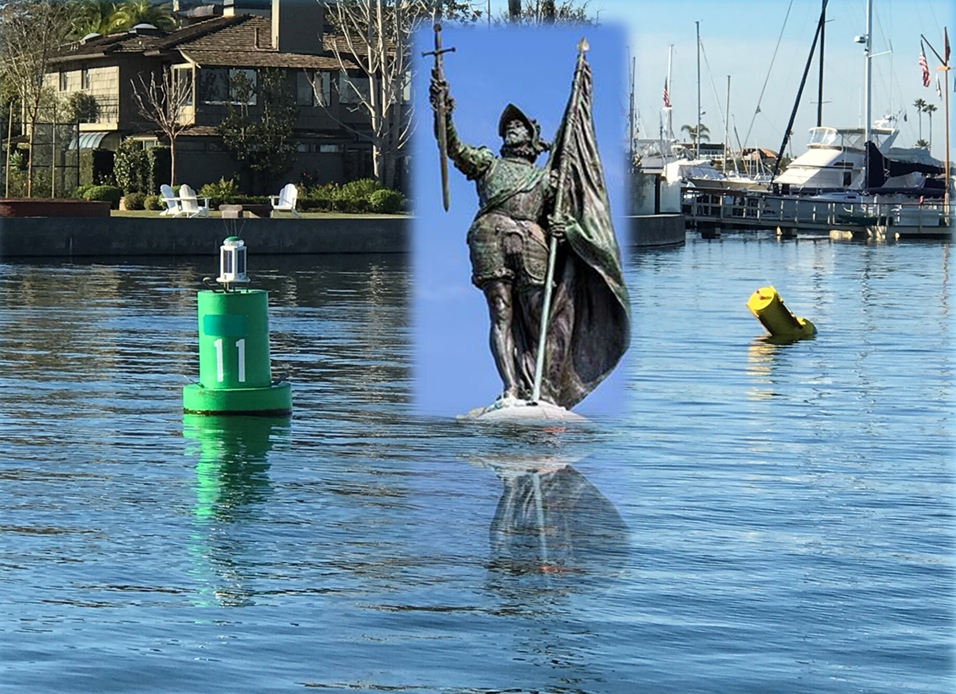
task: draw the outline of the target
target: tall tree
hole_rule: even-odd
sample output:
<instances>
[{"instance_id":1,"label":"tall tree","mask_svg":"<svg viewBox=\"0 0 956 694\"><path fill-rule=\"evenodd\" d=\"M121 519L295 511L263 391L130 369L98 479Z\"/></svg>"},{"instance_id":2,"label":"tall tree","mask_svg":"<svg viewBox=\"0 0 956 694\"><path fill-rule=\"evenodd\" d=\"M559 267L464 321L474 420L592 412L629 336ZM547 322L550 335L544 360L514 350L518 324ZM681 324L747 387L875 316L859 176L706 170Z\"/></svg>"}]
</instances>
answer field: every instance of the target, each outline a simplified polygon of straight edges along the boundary
<instances>
[{"instance_id":1,"label":"tall tree","mask_svg":"<svg viewBox=\"0 0 956 694\"><path fill-rule=\"evenodd\" d=\"M929 138L930 148L932 148L933 137L932 130L932 117L933 113L937 111L938 107L933 104L926 104L922 110L928 115L929 119Z\"/></svg>"},{"instance_id":2,"label":"tall tree","mask_svg":"<svg viewBox=\"0 0 956 694\"><path fill-rule=\"evenodd\" d=\"M105 35L117 31L116 22L116 13L118 5L114 0L74 0L71 4L73 15L71 19L71 38L79 39L89 34L94 33Z\"/></svg>"},{"instance_id":3,"label":"tall tree","mask_svg":"<svg viewBox=\"0 0 956 694\"><path fill-rule=\"evenodd\" d=\"M411 103L407 98L411 81L413 31L421 22L431 22L437 5L441 17L467 23L477 21L483 13L464 0L399 0L316 0L324 7L333 35L340 38L331 41L329 46L340 66L340 107L367 114L371 128L358 128L337 118L339 124L372 145L373 173L383 185L393 188L398 165L406 155L411 125ZM316 83L316 97L334 119L335 114L321 98L321 92ZM349 103L342 104L343 93Z\"/></svg>"},{"instance_id":4,"label":"tall tree","mask_svg":"<svg viewBox=\"0 0 956 694\"><path fill-rule=\"evenodd\" d=\"M919 135L919 139L922 140L922 128L921 130L922 115L927 103L923 98L917 98L914 102L914 107L916 107L918 115Z\"/></svg>"},{"instance_id":5,"label":"tall tree","mask_svg":"<svg viewBox=\"0 0 956 694\"><path fill-rule=\"evenodd\" d=\"M328 20L341 41L333 40L330 45L340 68L340 102L352 102L341 107L367 114L370 127L367 131L341 123L371 144L373 170L376 178L387 187L393 187L397 167L406 150L410 134L410 105L405 96L410 85L412 31L417 18L427 15L428 8L425 0L356 0L352 2L323 2Z\"/></svg>"},{"instance_id":6,"label":"tall tree","mask_svg":"<svg viewBox=\"0 0 956 694\"><path fill-rule=\"evenodd\" d=\"M691 142L696 143L699 137L700 141L709 141L709 128L705 125L701 123L699 133L697 126L686 124L681 127L681 132L686 132Z\"/></svg>"},{"instance_id":7,"label":"tall tree","mask_svg":"<svg viewBox=\"0 0 956 694\"><path fill-rule=\"evenodd\" d=\"M559 2L553 0L509 0L507 16L502 17L504 22L527 24L546 24L561 23L592 24L595 20L589 17L587 11L589 0L563 0Z\"/></svg>"},{"instance_id":8,"label":"tall tree","mask_svg":"<svg viewBox=\"0 0 956 694\"><path fill-rule=\"evenodd\" d=\"M271 179L289 169L295 159L295 142L291 139L298 114L298 108L295 103L295 96L282 71L266 69L257 71L258 84L254 84L243 72L239 71L232 77L230 85L230 102L227 106L227 116L217 129L226 147L241 166L253 176L253 189L272 183ZM258 106L254 112L249 108L254 102Z\"/></svg>"},{"instance_id":9,"label":"tall tree","mask_svg":"<svg viewBox=\"0 0 956 694\"><path fill-rule=\"evenodd\" d=\"M150 24L164 31L171 31L177 28L178 23L172 14L171 3L155 4L149 0L128 0L118 5L112 19L112 23L116 31L126 31L138 24L143 23Z\"/></svg>"},{"instance_id":10,"label":"tall tree","mask_svg":"<svg viewBox=\"0 0 956 694\"><path fill-rule=\"evenodd\" d=\"M136 80L132 80L133 94L139 114L145 119L156 124L170 142L170 186L175 185L176 165L176 140L179 135L188 125L183 118L192 96L192 84L178 80L169 68L165 68L158 82L155 73L151 74L147 85L141 74Z\"/></svg>"},{"instance_id":11,"label":"tall tree","mask_svg":"<svg viewBox=\"0 0 956 694\"><path fill-rule=\"evenodd\" d=\"M56 0L10 0L0 7L0 67L15 86L20 101L24 109L30 152L27 175L27 197L32 197L33 179L33 150L36 127L44 96L44 78L56 51L67 41L71 27L71 10L67 4Z\"/></svg>"}]
</instances>

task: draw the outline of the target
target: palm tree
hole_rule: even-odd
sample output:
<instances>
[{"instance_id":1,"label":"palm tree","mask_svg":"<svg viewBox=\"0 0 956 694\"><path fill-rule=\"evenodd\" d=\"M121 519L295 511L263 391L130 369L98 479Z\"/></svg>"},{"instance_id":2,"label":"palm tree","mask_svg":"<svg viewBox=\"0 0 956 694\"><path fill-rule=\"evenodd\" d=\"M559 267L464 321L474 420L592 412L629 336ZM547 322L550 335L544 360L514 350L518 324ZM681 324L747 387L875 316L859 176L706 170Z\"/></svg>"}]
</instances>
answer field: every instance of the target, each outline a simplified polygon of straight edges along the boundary
<instances>
[{"instance_id":1,"label":"palm tree","mask_svg":"<svg viewBox=\"0 0 956 694\"><path fill-rule=\"evenodd\" d=\"M920 139L914 144L918 148L929 148L929 144L926 140Z\"/></svg>"},{"instance_id":2,"label":"palm tree","mask_svg":"<svg viewBox=\"0 0 956 694\"><path fill-rule=\"evenodd\" d=\"M117 8L113 18L114 23L118 31L125 31L138 24L144 23L152 25L164 31L172 31L177 27L177 23L171 12L171 7L167 2L156 6L149 0L129 0L120 4Z\"/></svg>"},{"instance_id":3,"label":"palm tree","mask_svg":"<svg viewBox=\"0 0 956 694\"><path fill-rule=\"evenodd\" d=\"M681 132L686 132L692 143L696 143L698 138L698 130L697 126L686 124L681 127ZM699 135L701 141L709 141L709 128L705 125L701 123Z\"/></svg>"},{"instance_id":4,"label":"palm tree","mask_svg":"<svg viewBox=\"0 0 956 694\"><path fill-rule=\"evenodd\" d=\"M80 38L92 33L107 34L114 32L115 16L118 4L112 0L79 0L74 4L75 9L72 24L71 37Z\"/></svg>"},{"instance_id":5,"label":"palm tree","mask_svg":"<svg viewBox=\"0 0 956 694\"><path fill-rule=\"evenodd\" d=\"M922 140L921 120L923 111L927 104L927 102L921 98L915 100L913 105L917 108L918 115L919 129L919 139Z\"/></svg>"},{"instance_id":6,"label":"palm tree","mask_svg":"<svg viewBox=\"0 0 956 694\"><path fill-rule=\"evenodd\" d=\"M930 149L932 146L932 142L933 138L932 133L932 114L939 109L936 106L932 104L928 104L923 108L924 112L928 114L929 118L929 137Z\"/></svg>"}]
</instances>

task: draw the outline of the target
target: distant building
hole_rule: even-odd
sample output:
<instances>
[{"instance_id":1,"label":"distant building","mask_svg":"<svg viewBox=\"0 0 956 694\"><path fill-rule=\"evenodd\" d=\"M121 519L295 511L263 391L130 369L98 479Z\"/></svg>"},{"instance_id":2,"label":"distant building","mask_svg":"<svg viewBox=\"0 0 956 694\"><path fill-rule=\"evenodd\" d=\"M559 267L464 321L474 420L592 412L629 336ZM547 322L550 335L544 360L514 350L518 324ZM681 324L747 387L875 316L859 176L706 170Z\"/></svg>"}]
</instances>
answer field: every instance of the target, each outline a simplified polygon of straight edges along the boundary
<instances>
[{"instance_id":1,"label":"distant building","mask_svg":"<svg viewBox=\"0 0 956 694\"><path fill-rule=\"evenodd\" d=\"M190 84L190 99L183 117L189 127L176 139L177 178L195 187L233 176L239 168L215 131L231 102L230 77L242 70L255 85L259 71L270 67L282 70L300 108L293 138L299 152L293 168L281 176L284 182L307 174L319 182L344 182L373 175L371 144L359 135L370 129L367 113L354 107L360 97L344 80L340 65L329 48L336 37L327 31L324 7L317 3L285 0L225 0L225 6L182 2L177 3L184 27L168 34L143 24L126 33L106 36L92 35L66 47L52 60L48 83L64 97L79 90L93 97L96 106L80 126L79 147L115 149L123 139L133 137L148 147L163 138L155 125L139 116L133 94L133 82L160 76L165 68L172 69L175 79ZM369 81L354 64L345 65L358 88ZM248 109L253 118L259 108L254 95Z\"/></svg>"}]
</instances>

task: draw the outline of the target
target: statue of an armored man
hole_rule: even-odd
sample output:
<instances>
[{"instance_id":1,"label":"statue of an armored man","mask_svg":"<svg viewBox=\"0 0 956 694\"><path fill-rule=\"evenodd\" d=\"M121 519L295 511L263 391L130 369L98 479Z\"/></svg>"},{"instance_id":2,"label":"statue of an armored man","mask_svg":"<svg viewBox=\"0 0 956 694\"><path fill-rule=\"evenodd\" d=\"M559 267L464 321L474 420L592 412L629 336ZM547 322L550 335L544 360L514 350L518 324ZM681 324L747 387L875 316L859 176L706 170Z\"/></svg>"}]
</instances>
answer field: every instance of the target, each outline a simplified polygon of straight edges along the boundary
<instances>
[{"instance_id":1,"label":"statue of an armored man","mask_svg":"<svg viewBox=\"0 0 956 694\"><path fill-rule=\"evenodd\" d=\"M629 305L591 115L591 74L581 42L571 96L553 146L542 139L538 123L513 104L505 106L497 128L503 143L497 155L488 148L468 146L460 140L452 120L453 102L438 59L429 90L439 144L457 169L476 184L479 209L467 233L474 284L484 293L491 319L490 346L504 388L494 407L543 402L569 409L589 394L615 367L629 344ZM539 155L551 151L544 169L535 165Z\"/></svg>"}]
</instances>

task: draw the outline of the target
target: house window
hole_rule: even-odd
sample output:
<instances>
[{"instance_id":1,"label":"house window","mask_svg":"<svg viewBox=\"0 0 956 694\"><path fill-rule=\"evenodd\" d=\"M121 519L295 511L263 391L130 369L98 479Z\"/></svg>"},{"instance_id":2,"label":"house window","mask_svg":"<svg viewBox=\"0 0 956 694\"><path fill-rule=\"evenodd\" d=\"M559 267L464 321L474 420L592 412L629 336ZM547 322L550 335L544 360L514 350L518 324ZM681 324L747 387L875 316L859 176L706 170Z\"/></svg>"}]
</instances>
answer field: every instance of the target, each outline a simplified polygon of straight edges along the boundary
<instances>
[{"instance_id":1,"label":"house window","mask_svg":"<svg viewBox=\"0 0 956 694\"><path fill-rule=\"evenodd\" d=\"M299 71L297 75L297 96L296 105L304 107L312 107L320 105L316 98L317 94L321 98L321 105L330 105L330 94L331 74L326 72Z\"/></svg>"},{"instance_id":2,"label":"house window","mask_svg":"<svg viewBox=\"0 0 956 694\"><path fill-rule=\"evenodd\" d=\"M184 94L183 106L193 106L193 69L190 67L184 67L173 69L173 75L176 92ZM181 88L184 91L180 92Z\"/></svg>"},{"instance_id":3,"label":"house window","mask_svg":"<svg viewBox=\"0 0 956 694\"><path fill-rule=\"evenodd\" d=\"M256 95L257 73L254 69L206 68L200 71L199 86L200 102L207 104L222 104L226 103L255 105L257 101Z\"/></svg>"},{"instance_id":4,"label":"house window","mask_svg":"<svg viewBox=\"0 0 956 694\"><path fill-rule=\"evenodd\" d=\"M367 76L348 76L343 72L339 72L339 102L345 104L357 104L361 103L363 99L367 100L370 92L369 79Z\"/></svg>"},{"instance_id":5,"label":"house window","mask_svg":"<svg viewBox=\"0 0 956 694\"><path fill-rule=\"evenodd\" d=\"M303 71L297 73L296 80L297 89L296 104L297 106L311 107L316 105L314 90L313 85L314 73L308 73Z\"/></svg>"},{"instance_id":6,"label":"house window","mask_svg":"<svg viewBox=\"0 0 956 694\"><path fill-rule=\"evenodd\" d=\"M321 153L337 153L342 151L342 146L339 144L320 144L317 150Z\"/></svg>"},{"instance_id":7,"label":"house window","mask_svg":"<svg viewBox=\"0 0 956 694\"><path fill-rule=\"evenodd\" d=\"M60 71L58 79L59 79L58 87L59 91L67 91L68 87L68 75L65 71Z\"/></svg>"},{"instance_id":8,"label":"house window","mask_svg":"<svg viewBox=\"0 0 956 694\"><path fill-rule=\"evenodd\" d=\"M81 89L90 89L90 72L88 68L82 68L81 73Z\"/></svg>"}]
</instances>

